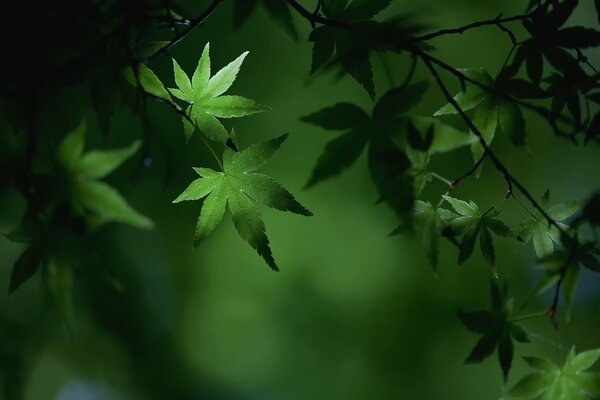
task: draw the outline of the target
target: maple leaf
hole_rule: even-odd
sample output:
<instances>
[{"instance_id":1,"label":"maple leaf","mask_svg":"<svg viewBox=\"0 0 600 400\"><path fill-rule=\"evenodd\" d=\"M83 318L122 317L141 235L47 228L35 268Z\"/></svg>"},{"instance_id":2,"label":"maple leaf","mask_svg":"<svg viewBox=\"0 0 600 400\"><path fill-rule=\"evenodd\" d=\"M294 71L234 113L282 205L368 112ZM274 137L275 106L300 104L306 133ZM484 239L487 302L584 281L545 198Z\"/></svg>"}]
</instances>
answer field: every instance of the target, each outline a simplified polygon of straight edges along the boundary
<instances>
[{"instance_id":1,"label":"maple leaf","mask_svg":"<svg viewBox=\"0 0 600 400\"><path fill-rule=\"evenodd\" d=\"M266 163L287 137L287 133L266 142L252 145L238 153L226 146L223 155L223 171L217 171L207 168L193 168L200 177L193 182L172 202L177 203L183 201L205 199L203 203L196 227L195 238L196 246L210 235L220 223L228 206L231 213L234 225L240 236L251 245L273 270L279 270L270 249L265 226L257 207L256 202L280 210L308 216L313 214L296 201L292 194L268 176L254 172Z\"/></svg>"},{"instance_id":2,"label":"maple leaf","mask_svg":"<svg viewBox=\"0 0 600 400\"><path fill-rule=\"evenodd\" d=\"M229 138L228 132L218 118L235 118L267 111L269 107L259 104L252 100L244 97L232 95L223 95L232 85L248 52L245 52L211 77L210 45L207 43L200 58L196 69L192 76L191 80L175 60L173 59L174 78L177 88L168 89L173 96L188 103L185 111L196 126L192 125L186 118L183 119L184 131L188 139L193 133L196 127L207 137L220 143L225 144Z\"/></svg>"},{"instance_id":3,"label":"maple leaf","mask_svg":"<svg viewBox=\"0 0 600 400\"><path fill-rule=\"evenodd\" d=\"M481 362L490 356L497 349L500 363L504 379L507 379L512 363L514 348L513 340L523 343L530 343L528 335L521 327L510 320L514 301L507 297L507 286L500 287L493 281L491 287L491 311L459 312L458 317L469 331L482 335L465 361L468 364Z\"/></svg>"},{"instance_id":4,"label":"maple leaf","mask_svg":"<svg viewBox=\"0 0 600 400\"><path fill-rule=\"evenodd\" d=\"M600 374L588 371L596 362L600 356L600 349L586 351L576 354L572 348L562 368L551 361L544 358L532 357L524 357L525 362L535 371L525 376L510 389L507 394L508 398L519 398L524 399L541 398L545 400L560 400L564 399L577 400L600 399Z\"/></svg>"},{"instance_id":5,"label":"maple leaf","mask_svg":"<svg viewBox=\"0 0 600 400\"><path fill-rule=\"evenodd\" d=\"M525 243L532 241L536 255L540 259L553 253L554 249L554 244L560 244L560 232L556 226L549 224L547 220L535 209L532 217L522 222L518 237ZM558 203L550 207L546 210L547 214L564 230L570 229L567 225L561 222L577 213L584 206L584 201L571 201L573 202ZM544 207L549 203L549 190L543 195L541 203Z\"/></svg>"},{"instance_id":6,"label":"maple leaf","mask_svg":"<svg viewBox=\"0 0 600 400\"><path fill-rule=\"evenodd\" d=\"M96 225L112 221L119 222L142 228L152 228L153 224L151 220L134 210L116 190L98 179L110 174L138 150L141 142L137 141L124 148L104 151L96 150L83 153L85 137L86 123L84 119L77 128L66 136L59 146L58 151L58 161L65 171L67 176L71 204L76 212L84 216L91 222Z\"/></svg>"}]
</instances>

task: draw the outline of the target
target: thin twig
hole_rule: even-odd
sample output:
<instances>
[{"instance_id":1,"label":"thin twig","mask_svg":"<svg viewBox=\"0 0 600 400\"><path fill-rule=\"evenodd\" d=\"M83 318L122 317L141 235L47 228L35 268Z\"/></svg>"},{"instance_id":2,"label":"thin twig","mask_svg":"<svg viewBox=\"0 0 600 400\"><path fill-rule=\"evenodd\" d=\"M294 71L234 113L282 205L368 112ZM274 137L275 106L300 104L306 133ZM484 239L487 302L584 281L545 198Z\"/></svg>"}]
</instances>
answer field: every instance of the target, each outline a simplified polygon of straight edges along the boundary
<instances>
[{"instance_id":1,"label":"thin twig","mask_svg":"<svg viewBox=\"0 0 600 400\"><path fill-rule=\"evenodd\" d=\"M432 61L429 56L420 51L416 50L421 58L425 63L432 75L436 81L438 86L446 98L453 106L469 128L479 139L480 143L484 149L484 153L488 156L496 168L503 176L508 186L507 197L512 195L513 186L517 188L528 200L544 217L549 223L557 228L560 232L568 234L546 211L528 191L509 171L506 167L491 150L485 140L482 134L454 99L435 68Z\"/></svg>"},{"instance_id":2,"label":"thin twig","mask_svg":"<svg viewBox=\"0 0 600 400\"><path fill-rule=\"evenodd\" d=\"M187 28L179 33L166 45L147 59L151 59L163 54L167 53L172 47L176 45L183 40L205 21L216 9L224 0L213 0L212 2L204 12L197 17L192 20Z\"/></svg>"},{"instance_id":3,"label":"thin twig","mask_svg":"<svg viewBox=\"0 0 600 400\"><path fill-rule=\"evenodd\" d=\"M352 25L346 22L336 20L321 16L317 13L312 12L308 10L301 5L295 0L286 0L288 4L304 18L312 24L313 28L317 22L318 23L337 28L342 29L348 29L352 28Z\"/></svg>"},{"instance_id":4,"label":"thin twig","mask_svg":"<svg viewBox=\"0 0 600 400\"><path fill-rule=\"evenodd\" d=\"M469 30L485 26L495 25L499 26L504 23L508 23L516 21L521 21L529 18L531 14L526 14L509 17L505 18L501 18L502 14L499 15L499 16L493 19L486 20L473 23L457 28L443 29L429 34L416 37L415 38L416 41L425 41L429 40L445 35L461 34Z\"/></svg>"}]
</instances>

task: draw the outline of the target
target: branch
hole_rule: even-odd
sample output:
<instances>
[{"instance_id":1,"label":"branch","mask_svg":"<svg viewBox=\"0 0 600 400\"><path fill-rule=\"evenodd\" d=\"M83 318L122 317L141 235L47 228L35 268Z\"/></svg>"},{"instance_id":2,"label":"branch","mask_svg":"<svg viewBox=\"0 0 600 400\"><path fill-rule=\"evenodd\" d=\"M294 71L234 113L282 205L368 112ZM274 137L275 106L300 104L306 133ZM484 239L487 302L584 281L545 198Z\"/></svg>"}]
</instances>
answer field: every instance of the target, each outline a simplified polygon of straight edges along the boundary
<instances>
[{"instance_id":1,"label":"branch","mask_svg":"<svg viewBox=\"0 0 600 400\"><path fill-rule=\"evenodd\" d=\"M425 64L436 81L438 86L446 98L453 106L469 128L479 139L480 143L484 149L484 153L492 162L498 171L502 174L508 185L508 192L507 197L512 195L513 185L525 196L535 209L537 209L550 225L554 226L561 232L567 234L563 228L550 216L538 202L518 180L511 174L507 168L497 157L491 150L479 130L454 99L443 82L433 64L433 62L428 55L418 50L415 50Z\"/></svg>"},{"instance_id":2,"label":"branch","mask_svg":"<svg viewBox=\"0 0 600 400\"><path fill-rule=\"evenodd\" d=\"M319 7L315 10L317 12L311 12L306 9L295 0L286 0L289 5L304 18L311 23L314 29L316 23L318 23L341 29L348 29L353 28L351 24L341 21L335 20L328 18L322 16L318 13Z\"/></svg>"},{"instance_id":3,"label":"branch","mask_svg":"<svg viewBox=\"0 0 600 400\"><path fill-rule=\"evenodd\" d=\"M522 21L530 17L531 13L504 18L501 18L502 14L498 15L496 18L477 22L473 23L457 28L443 29L429 34L416 37L415 38L416 41L425 41L433 39L443 35L462 34L466 31L484 26L495 25L501 26L501 24L506 23L517 21Z\"/></svg>"},{"instance_id":4,"label":"branch","mask_svg":"<svg viewBox=\"0 0 600 400\"><path fill-rule=\"evenodd\" d=\"M550 121L557 119L562 122L578 128L580 127L571 119L561 115L556 116L551 111L544 108L513 97L494 88L481 83L474 79L470 78L455 68L441 60L428 54L426 54L418 50L413 50L418 52L421 58L425 57L432 63L437 65L457 77L463 83L468 82L493 95L512 102L541 116Z\"/></svg>"},{"instance_id":5,"label":"branch","mask_svg":"<svg viewBox=\"0 0 600 400\"><path fill-rule=\"evenodd\" d=\"M168 52L172 47L176 45L183 40L205 21L216 9L224 0L213 0L212 2L204 12L189 22L189 26L184 30L179 33L165 46L160 49L160 50L146 59L151 59Z\"/></svg>"},{"instance_id":6,"label":"branch","mask_svg":"<svg viewBox=\"0 0 600 400\"><path fill-rule=\"evenodd\" d=\"M467 178L474 174L481 165L487 156L487 153L484 153L482 157L475 163L471 169L459 177L453 180L450 184L451 188L455 188L459 186L462 181Z\"/></svg>"}]
</instances>

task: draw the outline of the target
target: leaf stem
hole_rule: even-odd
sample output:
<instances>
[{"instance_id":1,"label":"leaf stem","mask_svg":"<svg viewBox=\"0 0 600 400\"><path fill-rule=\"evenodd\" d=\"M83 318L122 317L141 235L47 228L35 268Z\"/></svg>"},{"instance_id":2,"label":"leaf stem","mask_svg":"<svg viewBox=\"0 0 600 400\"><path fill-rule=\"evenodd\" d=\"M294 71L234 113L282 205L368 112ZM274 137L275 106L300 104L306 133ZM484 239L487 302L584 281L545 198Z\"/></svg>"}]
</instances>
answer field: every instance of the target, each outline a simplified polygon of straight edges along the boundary
<instances>
[{"instance_id":1,"label":"leaf stem","mask_svg":"<svg viewBox=\"0 0 600 400\"><path fill-rule=\"evenodd\" d=\"M430 172L431 176L439 180L444 183L450 187L454 186L453 185L453 182L449 180L435 172L431 171Z\"/></svg>"},{"instance_id":2,"label":"leaf stem","mask_svg":"<svg viewBox=\"0 0 600 400\"><path fill-rule=\"evenodd\" d=\"M527 314L510 320L507 322L513 323L517 322L536 318L544 316L548 316L548 311L539 311L541 312L537 312L529 314Z\"/></svg>"}]
</instances>

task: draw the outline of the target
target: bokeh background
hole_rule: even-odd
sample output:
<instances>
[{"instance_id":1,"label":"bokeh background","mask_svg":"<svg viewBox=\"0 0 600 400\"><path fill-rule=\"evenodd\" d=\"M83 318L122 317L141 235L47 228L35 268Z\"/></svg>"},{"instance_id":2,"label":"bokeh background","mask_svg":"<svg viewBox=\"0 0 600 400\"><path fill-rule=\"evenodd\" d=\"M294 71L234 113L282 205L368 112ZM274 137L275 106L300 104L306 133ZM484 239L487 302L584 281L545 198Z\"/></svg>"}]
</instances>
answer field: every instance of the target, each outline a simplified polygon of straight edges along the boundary
<instances>
[{"instance_id":1,"label":"bokeh background","mask_svg":"<svg viewBox=\"0 0 600 400\"><path fill-rule=\"evenodd\" d=\"M326 75L308 79L312 46L306 41L311 26L297 17L300 41L294 42L260 7L240 30L232 30L232 6L226 1L203 25L170 53L191 73L205 43L210 40L213 68L219 68L244 51L251 50L231 91L272 106L274 111L233 121L242 147L289 131L291 136L264 170L288 188L316 215L308 219L263 208L271 245L282 271L274 274L237 234L228 216L212 237L195 252L190 245L200 203L170 204L194 176L191 166L214 166L197 136L186 146L179 118L165 105L149 103L150 125L144 126L131 110L124 106L113 119L109 145L122 146L143 135L149 146L145 165L139 154L108 179L134 206L157 222L155 231L142 231L112 223L91 236L98 250L78 273L75 293L76 333L70 338L38 275L0 303L0 386L21 386L24 400L175 399L498 399L504 385L495 355L480 366L462 366L477 337L461 327L455 312L487 308L490 271L476 249L474 258L458 268L456 250L444 242L437 277L431 271L419 241L412 237L387 237L397 223L392 211L376 202L377 196L363 157L343 175L309 190L301 190L324 145L335 134L300 122L298 117L340 101L352 101L370 111L372 104L364 90L351 79ZM539 196L549 187L553 202L582 199L599 187L597 148L572 145L554 136L542 120L527 115L528 139L532 155L518 151L502 138L493 145L500 156L533 193ZM571 320L555 334L545 318L524 323L535 344L518 346L510 381L514 382L525 370L519 356L541 354L560 362L573 344L581 350L600 346L598 317L600 278L583 273ZM459 26L471 21L521 13L527 4L523 0L481 1L468 0L407 2L395 0L387 14L408 13L433 28ZM457 67L485 67L494 75L504 60L511 42L496 28L490 27L436 40L437 55ZM540 274L532 248L497 238L499 271L524 312L544 310L550 298L532 296L531 291ZM40 118L49 135L59 139L85 115L89 122L88 146L101 146L101 136L91 107L88 86L65 88ZM487 164L481 180L468 180L454 195L473 199L486 209L493 204L502 209L504 218L514 226L527 215L512 201L502 201L506 187L501 177ZM384 59L373 57L377 91L380 95L391 85L381 66L388 62L392 81L399 84L408 70L407 58L387 55ZM0 192L0 232L6 233L18 227L24 203L15 191ZM471 166L469 150L464 149L434 160L441 174L453 179ZM12 265L24 248L0 236L0 287L7 287ZM429 116L445 102L434 85L415 113ZM596 24L591 2L583 1L570 24ZM160 58L151 65L163 81L173 85L170 59ZM182 3L195 16L210 2L206 0ZM445 190L435 181L427 193L433 200ZM600 54L589 54L592 63L600 64ZM459 84L446 76L455 91ZM428 79L422 67L416 75ZM461 126L457 119L446 121Z\"/></svg>"}]
</instances>

